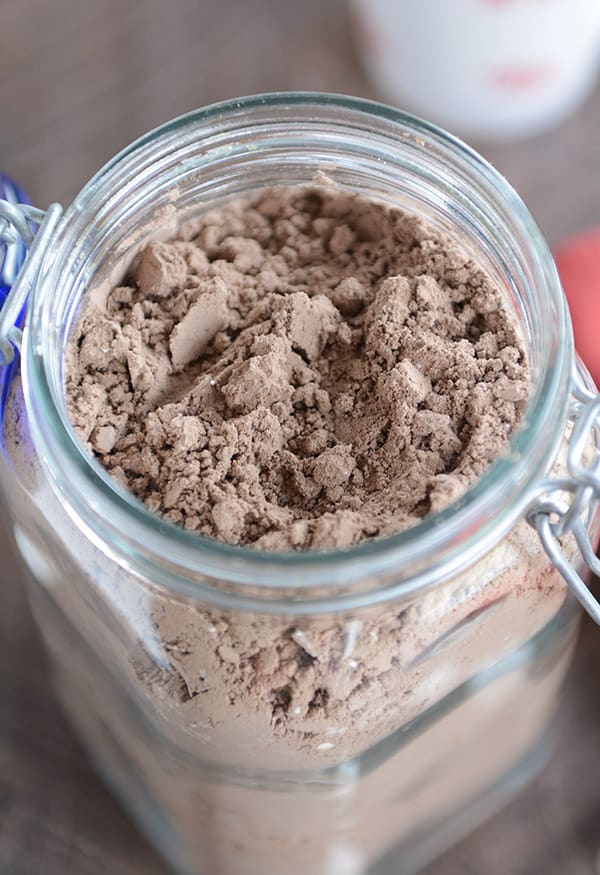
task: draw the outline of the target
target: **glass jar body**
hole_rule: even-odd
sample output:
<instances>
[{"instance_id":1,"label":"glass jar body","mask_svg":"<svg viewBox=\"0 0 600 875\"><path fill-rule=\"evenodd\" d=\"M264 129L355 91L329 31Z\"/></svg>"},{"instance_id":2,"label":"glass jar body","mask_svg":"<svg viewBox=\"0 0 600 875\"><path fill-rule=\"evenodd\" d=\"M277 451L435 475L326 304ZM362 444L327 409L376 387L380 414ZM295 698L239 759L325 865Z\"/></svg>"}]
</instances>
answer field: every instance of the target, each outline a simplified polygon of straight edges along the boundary
<instances>
[{"instance_id":1,"label":"glass jar body","mask_svg":"<svg viewBox=\"0 0 600 875\"><path fill-rule=\"evenodd\" d=\"M277 108L278 138L268 140L273 127L256 107L230 128L227 150L203 119L190 120L185 131L160 133L130 158L148 156L147 173L138 179L124 157L66 215L64 236L39 282L28 318L22 372L16 366L6 380L1 474L18 549L28 569L33 610L52 656L59 694L99 767L176 868L187 875L279 875L381 872L392 858L395 871L413 872L493 809L538 767L575 636L578 612L523 513L530 483L564 458L568 385L555 385L555 427L506 469L513 490L491 511L478 510L456 530L454 559L435 542L436 528L416 535L427 559L392 557L382 566L378 552L356 553L359 572L349 572L348 555L315 556L311 565L271 566L249 551L223 551L221 571L203 539L196 539L194 568L185 573L176 535L168 529L160 550L134 536L141 511L121 500L122 530L110 532L112 492L92 466L83 478L75 446L56 440L47 406L60 407L64 342L86 287L118 272L147 237L167 234L174 224L223 199L272 184L307 181L329 161L338 181L379 197L390 179L388 197L448 229L471 225L470 242L493 272L509 281L540 383L545 374L539 331L518 282L527 283L527 253L510 252L488 233L471 192L460 192L450 164L418 142L428 130L387 128L398 151L423 148L422 172L401 178L392 163L382 170L363 142L377 133L350 134L328 106L319 127L304 106L298 118L314 121L301 138L281 100ZM189 157L161 163L173 134ZM113 186L112 215L93 214L94 197L104 203ZM127 175L130 187L116 195L119 173ZM425 573L432 576L427 586L409 585ZM52 271L67 271L71 280L59 283ZM45 397L39 370L50 371ZM77 222L96 222L83 236ZM153 222L147 223L148 204L154 204ZM490 205L490 228L499 221ZM488 496L500 481L487 482ZM48 288L58 292L48 304Z\"/></svg>"},{"instance_id":2,"label":"glass jar body","mask_svg":"<svg viewBox=\"0 0 600 875\"><path fill-rule=\"evenodd\" d=\"M524 522L467 574L420 598L349 612L303 618L220 609L157 592L150 582L117 566L79 532L50 491L39 481L29 496L17 485L9 495L17 546L28 567L32 610L50 652L57 691L96 765L177 870L190 875L305 873L413 872L501 804L537 771L548 753L551 724L575 639L580 612L557 573L535 542L536 533Z\"/></svg>"}]
</instances>

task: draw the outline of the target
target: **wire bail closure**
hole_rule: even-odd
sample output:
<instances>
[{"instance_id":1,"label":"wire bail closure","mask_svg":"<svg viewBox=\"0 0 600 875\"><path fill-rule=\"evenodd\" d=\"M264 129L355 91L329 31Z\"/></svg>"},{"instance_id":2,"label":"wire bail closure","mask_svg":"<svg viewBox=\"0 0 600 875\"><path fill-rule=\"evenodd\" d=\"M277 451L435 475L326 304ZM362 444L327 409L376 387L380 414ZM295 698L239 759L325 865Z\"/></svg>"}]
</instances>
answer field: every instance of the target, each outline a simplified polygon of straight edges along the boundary
<instances>
[{"instance_id":1,"label":"wire bail closure","mask_svg":"<svg viewBox=\"0 0 600 875\"><path fill-rule=\"evenodd\" d=\"M600 497L600 395L588 389L584 383L579 369L575 365L572 381L572 398L569 416L573 426L566 459L568 476L564 478L548 479L541 482L535 499L527 514L528 521L536 528L547 554L586 611L595 622L600 626L600 602L595 597L579 573L565 555L559 539L569 534L574 537L584 562L592 573L600 576L600 563L588 533L588 528L597 512L597 502ZM591 458L587 464L585 459L586 453L591 453Z\"/></svg>"},{"instance_id":2,"label":"wire bail closure","mask_svg":"<svg viewBox=\"0 0 600 875\"><path fill-rule=\"evenodd\" d=\"M21 350L22 332L17 323L25 305L27 297L39 270L45 250L63 212L61 204L53 204L45 211L26 204L14 204L0 198L0 241L6 245L7 251L19 245L19 238L28 251L25 261L13 281L12 286L0 311L0 366L8 365L13 359L16 351ZM37 233L33 230L32 223L38 225Z\"/></svg>"}]
</instances>

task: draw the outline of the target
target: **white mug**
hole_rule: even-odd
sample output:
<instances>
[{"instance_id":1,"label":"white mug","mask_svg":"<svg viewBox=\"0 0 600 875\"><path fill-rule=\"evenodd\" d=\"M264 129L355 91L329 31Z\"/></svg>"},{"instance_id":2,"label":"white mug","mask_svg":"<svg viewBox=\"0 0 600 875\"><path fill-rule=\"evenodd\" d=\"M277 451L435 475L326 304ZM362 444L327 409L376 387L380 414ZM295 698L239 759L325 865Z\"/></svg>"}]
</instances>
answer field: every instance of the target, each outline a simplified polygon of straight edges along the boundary
<instances>
[{"instance_id":1,"label":"white mug","mask_svg":"<svg viewBox=\"0 0 600 875\"><path fill-rule=\"evenodd\" d=\"M533 135L560 121L582 101L594 85L600 59L600 0L353 0L359 49L367 72L385 97L458 133L470 136L503 139Z\"/></svg>"}]
</instances>

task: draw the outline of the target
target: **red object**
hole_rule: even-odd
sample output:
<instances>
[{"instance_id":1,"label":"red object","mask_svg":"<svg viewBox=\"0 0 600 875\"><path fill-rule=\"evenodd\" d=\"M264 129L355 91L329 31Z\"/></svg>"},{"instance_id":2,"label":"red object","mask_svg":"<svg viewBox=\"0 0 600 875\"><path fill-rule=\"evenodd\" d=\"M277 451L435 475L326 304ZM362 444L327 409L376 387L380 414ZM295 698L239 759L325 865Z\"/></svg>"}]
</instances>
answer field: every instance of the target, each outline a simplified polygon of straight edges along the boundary
<instances>
[{"instance_id":1,"label":"red object","mask_svg":"<svg viewBox=\"0 0 600 875\"><path fill-rule=\"evenodd\" d=\"M553 67L549 65L541 65L527 64L517 65L512 65L491 70L490 77L491 83L496 89L509 92L530 91L546 85L556 75Z\"/></svg>"},{"instance_id":2,"label":"red object","mask_svg":"<svg viewBox=\"0 0 600 875\"><path fill-rule=\"evenodd\" d=\"M600 386L600 227L561 243L555 248L554 255L563 287L567 297L573 323L576 349L592 375L597 385Z\"/></svg>"}]
</instances>

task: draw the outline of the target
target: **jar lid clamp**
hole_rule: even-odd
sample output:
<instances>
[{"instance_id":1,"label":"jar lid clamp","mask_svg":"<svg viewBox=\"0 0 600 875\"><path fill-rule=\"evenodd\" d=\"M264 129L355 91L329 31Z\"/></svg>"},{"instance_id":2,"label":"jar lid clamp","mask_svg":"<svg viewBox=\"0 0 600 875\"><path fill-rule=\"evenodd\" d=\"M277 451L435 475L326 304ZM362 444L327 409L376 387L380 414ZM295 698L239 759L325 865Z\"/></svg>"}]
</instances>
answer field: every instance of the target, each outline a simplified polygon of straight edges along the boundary
<instances>
[{"instance_id":1,"label":"jar lid clamp","mask_svg":"<svg viewBox=\"0 0 600 875\"><path fill-rule=\"evenodd\" d=\"M586 386L580 369L576 364L573 371L571 390L572 394L570 417L572 428L566 460L568 477L549 479L540 482L536 497L531 504L527 514L528 522L536 528L546 552L581 604L594 621L600 626L600 604L573 565L564 554L559 539L569 534L574 537L584 562L593 574L600 576L600 563L588 533L588 526L597 511L597 502L600 497L600 395ZM592 457L586 462L586 454Z\"/></svg>"},{"instance_id":2,"label":"jar lid clamp","mask_svg":"<svg viewBox=\"0 0 600 875\"><path fill-rule=\"evenodd\" d=\"M25 305L28 293L36 277L49 241L63 212L61 205L53 203L46 212L25 203L13 203L5 199L0 199L0 241L5 244L6 252L2 265L2 277L6 286L10 286L0 308L0 366L10 364L20 346L22 333L18 325L19 318ZM5 267L15 261L13 254L17 248L24 245L28 251L23 265L14 276L5 275ZM32 228L32 223L38 226L37 233Z\"/></svg>"},{"instance_id":3,"label":"jar lid clamp","mask_svg":"<svg viewBox=\"0 0 600 875\"><path fill-rule=\"evenodd\" d=\"M570 412L572 430L567 457L567 477L541 481L527 513L527 520L537 531L547 554L581 604L596 623L600 625L600 603L594 596L561 547L560 538L569 534L574 537L584 562L593 573L600 576L600 563L588 534L588 524L597 510L597 503L600 498L600 396L587 387L579 367L575 367L572 382L572 400ZM22 266L9 281L0 274L10 288L0 307L0 367L10 364L20 347L22 336L18 323L30 289L35 281L50 239L61 218L63 210L60 204L52 204L46 212L26 204L0 199L0 243L4 242L8 255L11 247L24 246L28 251ZM585 463L585 457L592 446L594 451L590 463ZM32 223L38 226L37 233L32 230ZM0 272L7 261L0 262ZM0 193L7 193L3 187Z\"/></svg>"}]
</instances>

